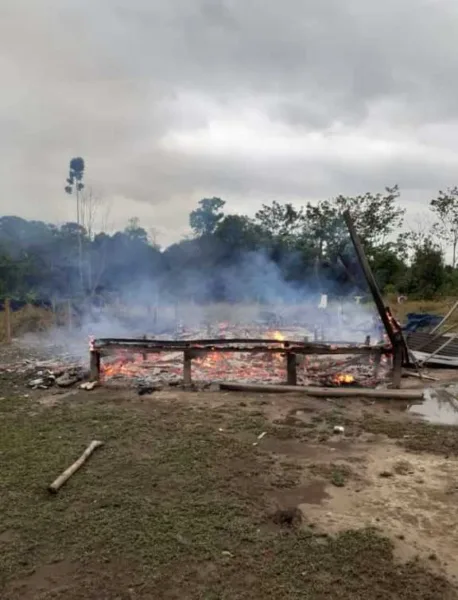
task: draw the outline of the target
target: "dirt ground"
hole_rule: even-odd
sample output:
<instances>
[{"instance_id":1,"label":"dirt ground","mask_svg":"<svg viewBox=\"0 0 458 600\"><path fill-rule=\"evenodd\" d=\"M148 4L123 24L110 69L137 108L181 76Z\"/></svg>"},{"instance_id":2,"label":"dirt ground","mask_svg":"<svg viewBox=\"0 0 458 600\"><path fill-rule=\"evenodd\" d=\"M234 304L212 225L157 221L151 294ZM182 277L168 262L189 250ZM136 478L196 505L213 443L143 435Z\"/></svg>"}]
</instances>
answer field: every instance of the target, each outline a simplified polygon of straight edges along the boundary
<instances>
[{"instance_id":1,"label":"dirt ground","mask_svg":"<svg viewBox=\"0 0 458 600\"><path fill-rule=\"evenodd\" d=\"M458 532L458 432L454 427L429 425L408 414L404 402L378 403L349 399L341 401L315 400L297 395L272 395L207 392L162 391L140 397L133 391L109 389L28 392L14 375L3 376L0 383L0 597L5 600L182 598L187 599L421 599L458 599ZM92 439L102 439L105 444L56 496L50 496L45 487L77 457ZM343 433L334 433L334 426L344 427Z\"/></svg>"}]
</instances>

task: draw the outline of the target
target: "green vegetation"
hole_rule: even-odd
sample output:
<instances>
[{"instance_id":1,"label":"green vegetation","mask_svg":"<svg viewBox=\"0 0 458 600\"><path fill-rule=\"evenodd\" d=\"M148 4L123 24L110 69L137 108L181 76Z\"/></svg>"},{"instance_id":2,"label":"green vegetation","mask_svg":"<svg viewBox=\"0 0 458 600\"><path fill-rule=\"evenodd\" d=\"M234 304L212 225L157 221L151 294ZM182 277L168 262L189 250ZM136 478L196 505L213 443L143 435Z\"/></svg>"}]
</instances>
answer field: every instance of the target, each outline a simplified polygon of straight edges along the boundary
<instances>
[{"instance_id":1,"label":"green vegetation","mask_svg":"<svg viewBox=\"0 0 458 600\"><path fill-rule=\"evenodd\" d=\"M198 302L295 300L305 297L307 292L318 292L341 296L365 290L342 217L343 210L350 210L381 288L387 293L406 294L413 298L426 299L457 294L456 252L458 241L458 192L456 187L440 193L430 203L431 223L424 231L406 232L400 191L396 185L379 193L368 193L353 197L343 196L297 207L275 201L265 205L252 217L228 212L225 201L218 197L204 198L190 214L189 221L193 236L161 250L157 244L154 233L150 233L133 217L124 230L111 233L106 232L100 215L101 201L86 182L86 166L82 158L71 159L65 190L76 203L76 221L60 226L8 216L0 217L0 298L8 296L22 302L50 302L51 298L101 297L105 300L122 295L135 288L137 298L143 295L149 299L160 293L162 302L192 300ZM444 258L443 249L452 255Z\"/></svg>"}]
</instances>

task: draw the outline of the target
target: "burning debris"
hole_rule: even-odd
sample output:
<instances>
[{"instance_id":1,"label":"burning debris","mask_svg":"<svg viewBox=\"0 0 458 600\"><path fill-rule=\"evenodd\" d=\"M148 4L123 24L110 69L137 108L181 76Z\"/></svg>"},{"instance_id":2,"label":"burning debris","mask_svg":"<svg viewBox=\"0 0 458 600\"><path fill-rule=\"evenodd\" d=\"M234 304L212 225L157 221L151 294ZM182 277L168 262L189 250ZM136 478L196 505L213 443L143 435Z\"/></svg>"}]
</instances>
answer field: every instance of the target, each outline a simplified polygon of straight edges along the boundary
<instances>
[{"instance_id":1,"label":"burning debris","mask_svg":"<svg viewBox=\"0 0 458 600\"><path fill-rule=\"evenodd\" d=\"M200 386L230 380L245 382L274 384L286 381L289 385L346 386L360 386L373 387L385 379L389 370L388 351L385 345L311 343L296 335L296 340L286 339L286 334L274 330L263 337L241 337L191 340L129 339L108 338L91 340L91 378L106 383L134 382L140 389L139 393L147 393L147 389L155 390L158 385L189 385L193 382Z\"/></svg>"},{"instance_id":2,"label":"burning debris","mask_svg":"<svg viewBox=\"0 0 458 600\"><path fill-rule=\"evenodd\" d=\"M292 385L339 387L357 386L372 387L382 383L389 376L390 362L381 346L327 344L322 342L308 342L307 331L302 328L267 331L256 329L239 328L223 323L213 326L221 332L219 339L209 340L199 337L202 331L184 332L179 340L165 340L145 338L122 340L109 340L112 344L95 339L90 339L90 355L99 354L97 364L99 370L97 378L92 376L87 363L69 354L64 354L57 348L54 353L60 357L47 360L26 359L0 367L2 372L25 376L27 387L33 390L79 387L86 390L94 389L99 382L107 385L136 388L140 395L152 393L165 387L185 386L200 389L211 389L226 381L277 384L286 382ZM376 369L376 356L380 351L380 367ZM349 353L341 356L336 351Z\"/></svg>"}]
</instances>

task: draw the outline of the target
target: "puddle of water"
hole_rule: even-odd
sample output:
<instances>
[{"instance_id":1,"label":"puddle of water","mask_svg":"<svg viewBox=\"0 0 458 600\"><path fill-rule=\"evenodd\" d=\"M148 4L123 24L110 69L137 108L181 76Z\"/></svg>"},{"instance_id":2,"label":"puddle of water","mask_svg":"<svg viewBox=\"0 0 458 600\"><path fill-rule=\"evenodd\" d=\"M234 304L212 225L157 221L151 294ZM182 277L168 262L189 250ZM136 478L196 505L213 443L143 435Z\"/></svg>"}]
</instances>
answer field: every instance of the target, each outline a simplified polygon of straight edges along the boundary
<instances>
[{"instance_id":1,"label":"puddle of water","mask_svg":"<svg viewBox=\"0 0 458 600\"><path fill-rule=\"evenodd\" d=\"M413 404L409 407L408 412L415 415L420 416L425 420L433 424L452 425L458 425L458 400L446 390L442 389L426 389L424 395L424 399L418 404Z\"/></svg>"}]
</instances>

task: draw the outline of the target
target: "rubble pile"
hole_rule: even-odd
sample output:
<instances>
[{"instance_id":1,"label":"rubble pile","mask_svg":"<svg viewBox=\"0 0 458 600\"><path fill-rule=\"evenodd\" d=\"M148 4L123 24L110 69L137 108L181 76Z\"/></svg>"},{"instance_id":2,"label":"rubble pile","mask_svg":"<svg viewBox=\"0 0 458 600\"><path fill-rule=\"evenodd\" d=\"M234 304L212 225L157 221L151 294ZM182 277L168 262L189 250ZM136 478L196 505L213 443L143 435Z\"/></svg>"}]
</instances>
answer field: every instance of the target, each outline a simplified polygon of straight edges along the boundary
<instances>
[{"instance_id":1,"label":"rubble pile","mask_svg":"<svg viewBox=\"0 0 458 600\"><path fill-rule=\"evenodd\" d=\"M88 378L89 374L88 368L82 365L80 361L75 362L74 357L67 356L63 356L58 362L56 359L44 360L29 358L18 360L4 364L0 368L0 373L8 375L23 376L26 387L35 390L41 389L43 390L48 389L54 386L64 388L70 387Z\"/></svg>"},{"instance_id":2,"label":"rubble pile","mask_svg":"<svg viewBox=\"0 0 458 600\"><path fill-rule=\"evenodd\" d=\"M212 382L216 383L229 380L244 383L257 383L276 384L285 382L286 374L285 358L280 354L222 353L214 352L192 361L192 379L197 383ZM179 385L183 378L183 356L180 351L160 354L149 354L145 360L141 355L112 355L104 359L102 373L105 382L122 384L129 381L138 386ZM338 385L353 385L363 387L377 387L389 374L388 364L382 366L375 377L373 364L363 363L361 357L357 363L353 356L335 357L320 356L314 357L297 357L297 385L312 385L330 387Z\"/></svg>"},{"instance_id":3,"label":"rubble pile","mask_svg":"<svg viewBox=\"0 0 458 600\"><path fill-rule=\"evenodd\" d=\"M139 391L159 389L163 387L181 385L183 380L183 353L179 351L165 351L158 353L135 354L125 350L119 350L103 357L101 371L103 384L136 387ZM228 353L214 351L192 360L192 378L197 386L204 388L216 382L231 381L273 384L284 383L286 378L286 357L281 353L252 353L248 352ZM388 360L383 361L376 373L373 365L367 356L297 356L297 385L378 387L387 377L389 372ZM87 358L83 359L56 350L54 357L46 360L27 358L0 367L0 371L24 376L26 387L35 390L44 390L52 387L67 388L77 385L83 389L91 389L97 384L89 381L89 350ZM315 335L304 327L286 327L279 331L267 331L255 323L251 328L220 323L203 329L182 329L175 337L184 341L214 337L219 339L242 338L260 338L280 341L286 339L293 341L313 341ZM154 336L157 340L163 336Z\"/></svg>"}]
</instances>

